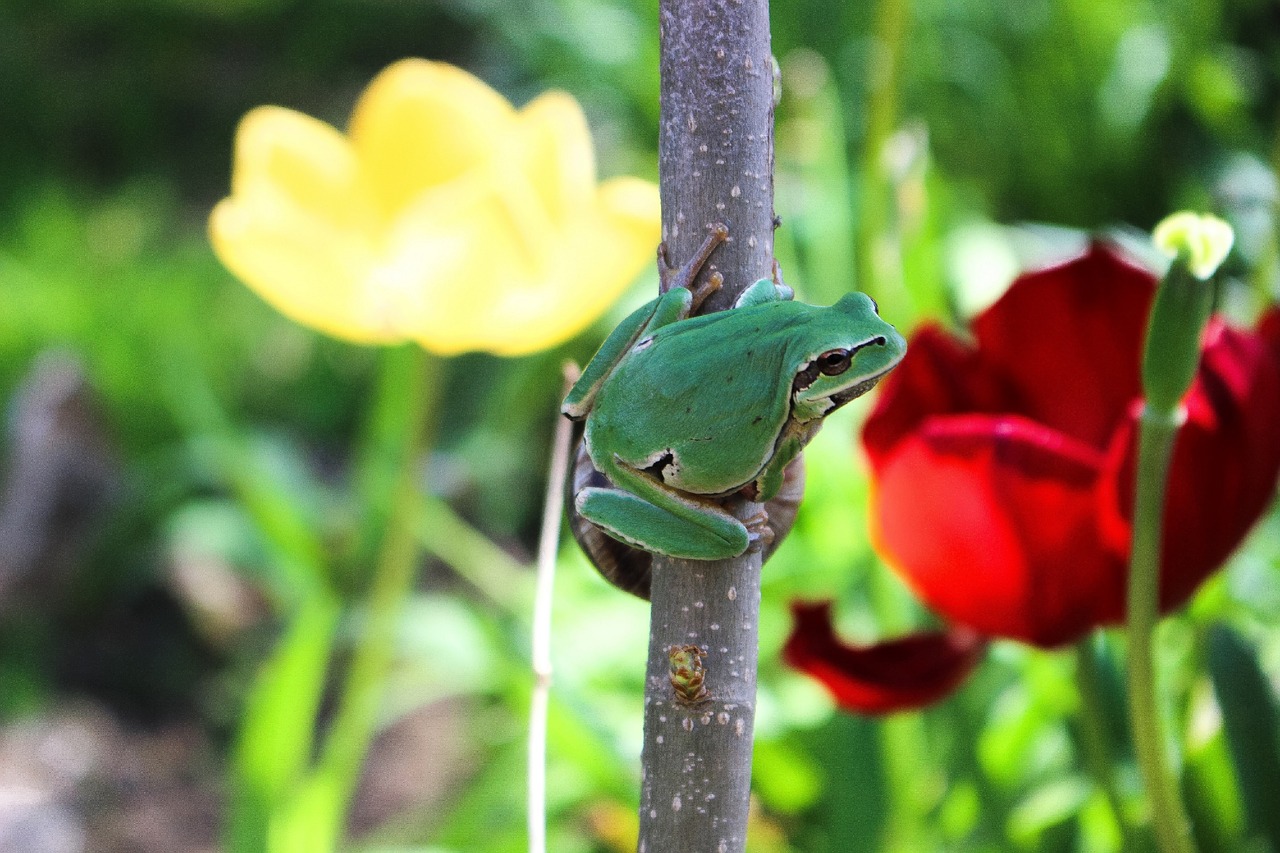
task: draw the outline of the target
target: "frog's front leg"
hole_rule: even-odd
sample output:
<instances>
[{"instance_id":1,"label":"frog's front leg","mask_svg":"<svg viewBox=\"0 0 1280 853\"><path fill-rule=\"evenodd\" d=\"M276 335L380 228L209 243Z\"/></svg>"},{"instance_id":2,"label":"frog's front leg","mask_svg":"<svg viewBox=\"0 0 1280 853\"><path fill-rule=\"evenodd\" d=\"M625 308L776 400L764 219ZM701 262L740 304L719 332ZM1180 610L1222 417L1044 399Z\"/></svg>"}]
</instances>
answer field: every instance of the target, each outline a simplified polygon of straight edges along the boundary
<instances>
[{"instance_id":1,"label":"frog's front leg","mask_svg":"<svg viewBox=\"0 0 1280 853\"><path fill-rule=\"evenodd\" d=\"M691 258L678 267L673 267L669 261L665 242L658 244L658 262L660 278L660 291L665 293L674 288L685 288L693 294L691 313L697 311L703 301L723 285L723 277L719 272L715 272L706 279L701 287L695 289L694 283L700 271L716 248L728 238L728 227L722 223L715 223L710 226L710 233Z\"/></svg>"},{"instance_id":2,"label":"frog's front leg","mask_svg":"<svg viewBox=\"0 0 1280 853\"><path fill-rule=\"evenodd\" d=\"M685 318L690 314L692 297L688 289L669 291L634 311L615 328L592 358L564 400L561 410L569 419L580 420L586 417L601 386L630 348L645 335L663 326Z\"/></svg>"},{"instance_id":3,"label":"frog's front leg","mask_svg":"<svg viewBox=\"0 0 1280 853\"><path fill-rule=\"evenodd\" d=\"M748 495L750 499L766 503L774 498L784 486L786 469L800 454L804 447L816 433L822 421L802 423L797 421L789 421L785 427L775 446L774 454L753 483L749 485L754 487Z\"/></svg>"},{"instance_id":4,"label":"frog's front leg","mask_svg":"<svg viewBox=\"0 0 1280 853\"><path fill-rule=\"evenodd\" d=\"M751 541L747 528L720 505L709 499L679 491L614 457L597 466L618 489L588 488L579 493L575 502L579 514L619 540L645 550L682 558L707 560L728 558L744 553Z\"/></svg>"}]
</instances>

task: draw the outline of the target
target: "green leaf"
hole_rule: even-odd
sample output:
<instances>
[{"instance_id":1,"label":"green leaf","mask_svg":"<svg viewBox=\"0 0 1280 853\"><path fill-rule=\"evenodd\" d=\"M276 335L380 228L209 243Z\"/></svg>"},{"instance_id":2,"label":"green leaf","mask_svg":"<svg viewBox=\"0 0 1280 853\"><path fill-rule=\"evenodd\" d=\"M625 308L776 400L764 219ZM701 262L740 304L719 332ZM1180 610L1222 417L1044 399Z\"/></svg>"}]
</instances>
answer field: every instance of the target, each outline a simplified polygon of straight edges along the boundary
<instances>
[{"instance_id":1,"label":"green leaf","mask_svg":"<svg viewBox=\"0 0 1280 853\"><path fill-rule=\"evenodd\" d=\"M1076 816L1082 809L1092 793L1092 786L1086 779L1076 776L1068 776L1050 782L1036 789L1016 806L1010 815L1008 831L1010 836L1022 844L1031 844L1036 837Z\"/></svg>"},{"instance_id":2,"label":"green leaf","mask_svg":"<svg viewBox=\"0 0 1280 853\"><path fill-rule=\"evenodd\" d=\"M812 757L786 740L757 740L754 746L753 763L753 783L765 806L772 810L787 814L795 814L812 806L822 791L821 771Z\"/></svg>"},{"instance_id":3,"label":"green leaf","mask_svg":"<svg viewBox=\"0 0 1280 853\"><path fill-rule=\"evenodd\" d=\"M1209 668L1223 717L1223 723L1246 815L1246 826L1250 835L1268 842L1273 850L1280 850L1280 810L1277 806L1277 794L1280 790L1280 749L1277 744L1280 723L1275 696L1250 644L1225 625L1215 625L1209 633Z\"/></svg>"},{"instance_id":4,"label":"green leaf","mask_svg":"<svg viewBox=\"0 0 1280 853\"><path fill-rule=\"evenodd\" d=\"M243 724L234 751L231 772L232 793L226 834L227 848L235 853L267 850L267 840L277 813L307 769L314 747L315 719L324 688L327 669L340 612L340 602L326 595L316 595L307 600L295 615L271 657L263 667L247 699Z\"/></svg>"}]
</instances>

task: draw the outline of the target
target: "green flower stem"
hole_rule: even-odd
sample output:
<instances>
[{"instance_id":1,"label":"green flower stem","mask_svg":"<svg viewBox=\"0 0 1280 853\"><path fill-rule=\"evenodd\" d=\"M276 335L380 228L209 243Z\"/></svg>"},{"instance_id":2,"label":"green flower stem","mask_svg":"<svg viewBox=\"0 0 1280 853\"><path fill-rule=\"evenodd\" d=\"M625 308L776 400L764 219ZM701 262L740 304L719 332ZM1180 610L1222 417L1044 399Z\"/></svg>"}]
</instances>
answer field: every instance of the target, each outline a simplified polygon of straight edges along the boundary
<instances>
[{"instance_id":1,"label":"green flower stem","mask_svg":"<svg viewBox=\"0 0 1280 853\"><path fill-rule=\"evenodd\" d=\"M401 383L381 383L380 395L395 394L399 399L397 423L402 431L389 445L399 454L383 533L363 609L362 628L350 662L334 721L325 739L317 772L317 781L328 790L328 797L340 809L345 809L359 779L363 759L376 732L383 685L393 659L396 629L403 606L412 591L418 560L416 516L420 506L417 482L421 474L417 462L430 442L440 372L439 361L413 346L385 352L386 368L405 380ZM374 411L386 411L385 400L376 401ZM336 842L341 832L341 819L338 824Z\"/></svg>"},{"instance_id":2,"label":"green flower stem","mask_svg":"<svg viewBox=\"0 0 1280 853\"><path fill-rule=\"evenodd\" d=\"M936 840L925 829L931 826L928 818L932 766L922 718L919 714L891 714L877 721L889 803L887 819L887 851L906 851L936 849ZM882 569L869 575L869 599L878 629L883 635L898 635L908 630L910 624L909 603L890 574Z\"/></svg>"},{"instance_id":3,"label":"green flower stem","mask_svg":"<svg viewBox=\"0 0 1280 853\"><path fill-rule=\"evenodd\" d=\"M1159 616L1159 580L1162 519L1168 470L1175 437L1183 416L1181 409L1158 410L1146 405L1140 418L1133 536L1128 587L1128 691L1135 750L1151 808L1152 822L1162 853L1194 853L1195 849L1186 812L1180 798L1178 784L1168 762L1164 733L1157 700L1153 640Z\"/></svg>"},{"instance_id":4,"label":"green flower stem","mask_svg":"<svg viewBox=\"0 0 1280 853\"><path fill-rule=\"evenodd\" d=\"M1079 711L1080 733L1085 765L1104 796L1122 840L1122 850L1133 850L1132 829L1126 817L1123 802L1116 784L1112 758L1113 748L1108 732L1108 717L1103 694L1103 686L1097 664L1092 637L1087 637L1075 645L1075 680L1081 703Z\"/></svg>"},{"instance_id":5,"label":"green flower stem","mask_svg":"<svg viewBox=\"0 0 1280 853\"><path fill-rule=\"evenodd\" d=\"M443 500L433 496L423 496L420 512L415 520L417 538L424 549L447 564L491 602L522 623L529 620L529 602L533 599L533 568L518 560L471 525Z\"/></svg>"}]
</instances>

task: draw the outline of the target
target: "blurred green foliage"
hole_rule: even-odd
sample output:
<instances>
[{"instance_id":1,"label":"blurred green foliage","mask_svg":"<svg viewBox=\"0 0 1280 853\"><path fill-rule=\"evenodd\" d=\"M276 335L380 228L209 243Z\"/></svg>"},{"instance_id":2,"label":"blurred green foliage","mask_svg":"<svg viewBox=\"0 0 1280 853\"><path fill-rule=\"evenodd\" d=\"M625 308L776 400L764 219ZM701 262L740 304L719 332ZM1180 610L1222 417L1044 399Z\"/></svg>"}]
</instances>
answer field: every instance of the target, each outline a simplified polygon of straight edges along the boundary
<instances>
[{"instance_id":1,"label":"blurred green foliage","mask_svg":"<svg viewBox=\"0 0 1280 853\"><path fill-rule=\"evenodd\" d=\"M359 90L386 64L412 54L462 64L520 104L551 85L572 91L590 116L602 173L656 176L657 12L656 0L340 0L129 0L117 3L9 1L0 18L0 400L13 400L40 352L69 351L82 363L123 485L90 541L68 559L71 579L0 610L0 715L11 720L89 697L146 727L181 718L209 733L215 778L226 775L241 720L333 713L307 626L342 644L352 635L334 600L280 632L292 595L316 578L316 553L351 549L362 511L358 454L379 376L379 353L326 340L277 316L216 263L204 239L204 217L227 188L234 124L251 106L278 102L340 125ZM1280 10L1264 0L1181 0L1171 3L1031 0L1012 6L961 0L881 0L873 4L774 0L774 46L785 74L778 116L778 251L790 284L817 302L857 286L873 291L901 329L929 316L954 318L992 298L1017 270L1079 246L1079 230L1144 227L1181 205L1218 209L1241 234L1223 306L1245 317L1278 292L1275 159L1280 103ZM884 637L929 620L872 553L864 532L867 481L851 440L866 406L839 413L812 447L808 496L794 534L765 572L753 851L1143 851L1151 839L1121 836L1108 797L1135 823L1141 803L1123 726L1117 637L1105 636L1077 652L1095 659L1094 708L1117 772L1110 792L1089 767L1087 717L1071 651L1049 655L1002 643L957 697L924 712L877 722L835 714L820 689L779 664L790 597L836 596L847 636ZM523 727L528 699L527 580L563 358L586 359L622 306L595 330L558 351L509 362L476 354L444 365L429 486L440 508L420 536L432 558L399 633L382 723L404 722L416 708L456 708L447 725L456 750L416 755L417 773L445 790L356 833L353 851L523 850ZM1275 685L1280 673L1280 520L1275 514L1164 635L1187 792L1204 850L1277 851ZM646 608L611 589L566 545L558 581L550 739L551 849L563 853L628 849L634 838ZM268 729L239 741L241 766L307 758ZM175 579L192 559L234 603L220 611ZM362 590L356 571L323 580L345 598ZM252 683L266 659L301 678ZM652 273L636 285L632 305L654 289Z\"/></svg>"}]
</instances>

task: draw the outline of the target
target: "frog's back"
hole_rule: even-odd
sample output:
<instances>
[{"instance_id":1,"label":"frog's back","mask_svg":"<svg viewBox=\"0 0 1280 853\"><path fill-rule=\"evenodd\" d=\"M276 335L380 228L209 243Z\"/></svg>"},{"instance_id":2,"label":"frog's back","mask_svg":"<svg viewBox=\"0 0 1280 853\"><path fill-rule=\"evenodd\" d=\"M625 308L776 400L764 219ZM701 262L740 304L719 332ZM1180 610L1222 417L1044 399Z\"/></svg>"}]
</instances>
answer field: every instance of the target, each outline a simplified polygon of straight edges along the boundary
<instances>
[{"instance_id":1,"label":"frog's back","mask_svg":"<svg viewBox=\"0 0 1280 853\"><path fill-rule=\"evenodd\" d=\"M793 365L779 328L795 314L792 303L776 303L689 319L658 330L650 340L638 343L597 398L589 430L608 437L608 444L623 461L640 468L654 467L669 484L690 492L712 494L739 487L753 480L772 456L778 435L789 413Z\"/></svg>"}]
</instances>

